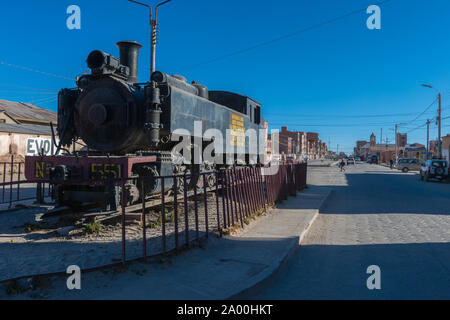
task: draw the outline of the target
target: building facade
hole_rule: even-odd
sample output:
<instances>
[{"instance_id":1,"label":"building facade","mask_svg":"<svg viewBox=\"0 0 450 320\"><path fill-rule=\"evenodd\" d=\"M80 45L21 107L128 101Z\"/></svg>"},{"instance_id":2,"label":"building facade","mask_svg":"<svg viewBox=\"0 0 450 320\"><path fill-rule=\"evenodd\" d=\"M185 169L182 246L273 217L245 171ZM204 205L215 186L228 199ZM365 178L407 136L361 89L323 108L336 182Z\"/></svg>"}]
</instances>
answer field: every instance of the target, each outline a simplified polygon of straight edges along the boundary
<instances>
[{"instance_id":1,"label":"building facade","mask_svg":"<svg viewBox=\"0 0 450 320\"><path fill-rule=\"evenodd\" d=\"M275 141L278 141L279 145L279 154L284 158L288 157L298 159L296 160L313 159L318 159L325 158L328 153L328 149L327 144L319 140L319 133L310 133L295 131L289 131L288 127L282 127L280 132L271 134L268 135L270 141L272 152L273 154L273 146Z\"/></svg>"}]
</instances>

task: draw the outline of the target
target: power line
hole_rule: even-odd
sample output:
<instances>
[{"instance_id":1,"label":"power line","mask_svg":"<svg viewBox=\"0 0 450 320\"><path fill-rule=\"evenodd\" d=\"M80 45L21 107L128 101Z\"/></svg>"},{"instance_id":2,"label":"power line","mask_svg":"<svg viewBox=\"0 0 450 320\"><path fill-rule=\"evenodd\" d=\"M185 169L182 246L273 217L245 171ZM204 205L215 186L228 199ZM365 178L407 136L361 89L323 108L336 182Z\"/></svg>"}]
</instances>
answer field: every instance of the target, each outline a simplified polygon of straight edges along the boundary
<instances>
[{"instance_id":1,"label":"power line","mask_svg":"<svg viewBox=\"0 0 450 320\"><path fill-rule=\"evenodd\" d=\"M301 119L302 118L306 119L311 118L318 118L322 119L325 118L330 118L334 119L338 118L345 119L355 119L362 118L360 119L369 118L386 118L395 117L410 116L418 114L416 112L414 113L408 113L390 114L368 115L353 115L355 116L349 115L291 115L288 117L293 118L297 118ZM265 117L270 116L286 116L286 114L284 113L280 113L264 112L263 114Z\"/></svg>"},{"instance_id":2,"label":"power line","mask_svg":"<svg viewBox=\"0 0 450 320\"><path fill-rule=\"evenodd\" d=\"M55 96L51 96L53 97L42 98L44 99L33 100L33 104L38 103L42 103L50 101L53 101L57 99L57 97Z\"/></svg>"},{"instance_id":3,"label":"power line","mask_svg":"<svg viewBox=\"0 0 450 320\"><path fill-rule=\"evenodd\" d=\"M34 91L49 92L58 92L58 91L50 89L32 88L34 87L21 86L13 84L7 83L0 83L0 87L9 87L14 88L25 89Z\"/></svg>"},{"instance_id":4,"label":"power line","mask_svg":"<svg viewBox=\"0 0 450 320\"><path fill-rule=\"evenodd\" d=\"M348 115L290 115L290 117L307 118L322 118L326 117L333 118L376 118L389 117L404 116L413 115L417 113L403 113L401 114L390 114L370 115L352 115L354 116ZM266 115L281 115L285 116L287 114L283 113L274 113L268 112L270 113L266 113Z\"/></svg>"},{"instance_id":5,"label":"power line","mask_svg":"<svg viewBox=\"0 0 450 320\"><path fill-rule=\"evenodd\" d=\"M272 44L295 36L324 26L346 18L357 14L362 12L366 12L367 7L365 7L331 19L311 26L307 27L271 40L260 43L249 47L225 54L215 58L189 66L188 66L183 69L192 69L197 67L215 62L237 55L250 51L254 50L261 47L267 46ZM374 4L379 6L389 2L393 0L385 0Z\"/></svg>"},{"instance_id":6,"label":"power line","mask_svg":"<svg viewBox=\"0 0 450 320\"><path fill-rule=\"evenodd\" d=\"M407 124L415 122L417 120L423 115L437 102L438 98L436 98L426 109L413 120L409 122L407 122Z\"/></svg>"},{"instance_id":7,"label":"power line","mask_svg":"<svg viewBox=\"0 0 450 320\"><path fill-rule=\"evenodd\" d=\"M23 70L40 74L65 80L74 81L74 79L67 77L51 73L42 71L35 69L30 68L18 65L8 63L1 61L0 60L0 65L4 65L10 67Z\"/></svg>"},{"instance_id":8,"label":"power line","mask_svg":"<svg viewBox=\"0 0 450 320\"><path fill-rule=\"evenodd\" d=\"M409 134L415 131L425 127L427 126L427 123L424 123L426 124L417 127L407 132L407 134Z\"/></svg>"},{"instance_id":9,"label":"power line","mask_svg":"<svg viewBox=\"0 0 450 320\"><path fill-rule=\"evenodd\" d=\"M337 127L361 127L374 126L378 126L395 125L395 123L383 123L355 124L307 124L291 123L287 122L281 123L273 122L269 122L270 125L275 126L282 126L303 127L332 127L330 128Z\"/></svg>"},{"instance_id":10,"label":"power line","mask_svg":"<svg viewBox=\"0 0 450 320\"><path fill-rule=\"evenodd\" d=\"M0 93L8 93L8 94L12 93L16 94L33 95L54 95L58 93L56 92L34 92L16 91L4 90L0 90Z\"/></svg>"}]
</instances>

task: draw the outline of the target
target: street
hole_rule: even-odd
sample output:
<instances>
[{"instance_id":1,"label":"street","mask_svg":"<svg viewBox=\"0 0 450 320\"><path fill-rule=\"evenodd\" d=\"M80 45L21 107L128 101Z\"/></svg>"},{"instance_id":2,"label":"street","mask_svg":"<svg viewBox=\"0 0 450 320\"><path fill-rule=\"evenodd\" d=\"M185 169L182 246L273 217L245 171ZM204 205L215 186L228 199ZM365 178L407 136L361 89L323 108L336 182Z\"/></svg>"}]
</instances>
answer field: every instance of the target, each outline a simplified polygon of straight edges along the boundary
<instances>
[{"instance_id":1,"label":"street","mask_svg":"<svg viewBox=\"0 0 450 320\"><path fill-rule=\"evenodd\" d=\"M309 184L334 189L321 213L283 272L279 275L274 284L267 288L252 299L446 299L450 299L450 184L434 182L421 182L417 173L402 174L398 171L376 165L360 164L346 167L346 173L341 173L337 167L309 167ZM367 274L367 268L373 265L379 266L381 271L381 290L368 290L366 283L371 274Z\"/></svg>"}]
</instances>

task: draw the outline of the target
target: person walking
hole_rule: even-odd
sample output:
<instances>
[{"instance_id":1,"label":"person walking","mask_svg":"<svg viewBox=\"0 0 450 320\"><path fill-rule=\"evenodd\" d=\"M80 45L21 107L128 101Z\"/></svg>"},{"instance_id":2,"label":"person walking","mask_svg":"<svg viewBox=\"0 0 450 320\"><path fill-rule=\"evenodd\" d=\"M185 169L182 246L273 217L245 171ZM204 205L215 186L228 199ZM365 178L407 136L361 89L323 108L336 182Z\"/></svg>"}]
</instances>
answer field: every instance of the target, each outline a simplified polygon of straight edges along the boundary
<instances>
[{"instance_id":1,"label":"person walking","mask_svg":"<svg viewBox=\"0 0 450 320\"><path fill-rule=\"evenodd\" d=\"M391 158L390 163L390 168L392 171L394 163L394 162Z\"/></svg>"},{"instance_id":2,"label":"person walking","mask_svg":"<svg viewBox=\"0 0 450 320\"><path fill-rule=\"evenodd\" d=\"M341 170L341 172L345 171L345 167L344 169L345 165L345 161L342 159L339 165L339 166Z\"/></svg>"}]
</instances>

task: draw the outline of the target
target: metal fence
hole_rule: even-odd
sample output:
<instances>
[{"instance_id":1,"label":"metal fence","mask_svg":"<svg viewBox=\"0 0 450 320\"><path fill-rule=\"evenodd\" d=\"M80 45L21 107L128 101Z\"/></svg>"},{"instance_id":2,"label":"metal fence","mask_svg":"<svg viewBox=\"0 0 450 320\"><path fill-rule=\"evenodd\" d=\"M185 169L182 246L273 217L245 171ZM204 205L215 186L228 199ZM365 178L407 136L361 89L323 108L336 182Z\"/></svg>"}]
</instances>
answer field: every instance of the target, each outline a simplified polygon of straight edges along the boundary
<instances>
[{"instance_id":1,"label":"metal fence","mask_svg":"<svg viewBox=\"0 0 450 320\"><path fill-rule=\"evenodd\" d=\"M220 237L232 233L250 223L251 219L265 212L269 208L306 187L307 164L283 164L276 167L256 168L237 168L204 173L158 177L161 189L160 194L142 199L141 203L131 205L123 191L118 212L114 214L117 221L112 227L113 232L108 243L91 241L84 243L69 243L70 250L66 251L63 242L47 243L42 254L47 255L62 256L56 260L58 264L49 268L39 269L42 264L27 260L29 264L37 266L26 270L23 275L11 270L9 279L0 281L0 283L25 278L65 275L67 265L77 264L85 272L107 268L162 255L178 252L214 235ZM121 182L124 189L131 182L140 188L140 194L145 194L146 178L137 178ZM79 255L79 250L74 250L74 246L84 251L101 251L101 258L91 259L87 256ZM193 189L188 188L190 178L197 182L197 186ZM170 185L174 185L171 192L163 192ZM130 217L135 223L129 223ZM19 186L21 182L13 182ZM106 261L116 261L111 264ZM14 183L5 181L10 185ZM34 259L40 259L37 255Z\"/></svg>"},{"instance_id":2,"label":"metal fence","mask_svg":"<svg viewBox=\"0 0 450 320\"><path fill-rule=\"evenodd\" d=\"M36 191L38 186L36 183L30 183L25 179L24 171L25 163L19 157L18 162L12 154L10 162L0 162L0 173L1 177L0 188L1 195L0 196L0 205L9 204L8 208L11 208L13 204L21 201L32 200L36 200L38 195ZM42 196L50 196L51 191L51 187L49 183L44 183L39 186Z\"/></svg>"},{"instance_id":3,"label":"metal fence","mask_svg":"<svg viewBox=\"0 0 450 320\"><path fill-rule=\"evenodd\" d=\"M159 177L162 191L169 181L173 184L173 195L167 196L163 190L160 195L160 205L156 210L156 216L159 216L159 224L151 229L158 229L160 236L150 238L152 242L159 241L160 245L152 246L153 250L149 250L147 233L148 229L148 219L147 200L142 198L141 220L142 232L142 259L153 256L179 250L201 240L209 237L212 230L216 230L219 236L230 232L237 227L243 228L249 221L253 217L264 212L276 203L287 199L289 195L295 196L297 192L305 188L306 184L307 164L284 164L276 167L231 169L204 173ZM127 231L126 227L127 213L126 193L122 193L121 205L122 245L122 263L127 262ZM190 179L200 182L192 191L188 191L187 185ZM145 194L145 177L140 184L140 194ZM214 176L214 186L208 185L207 180ZM168 206L170 218L167 220ZM124 189L126 182L121 185Z\"/></svg>"}]
</instances>

